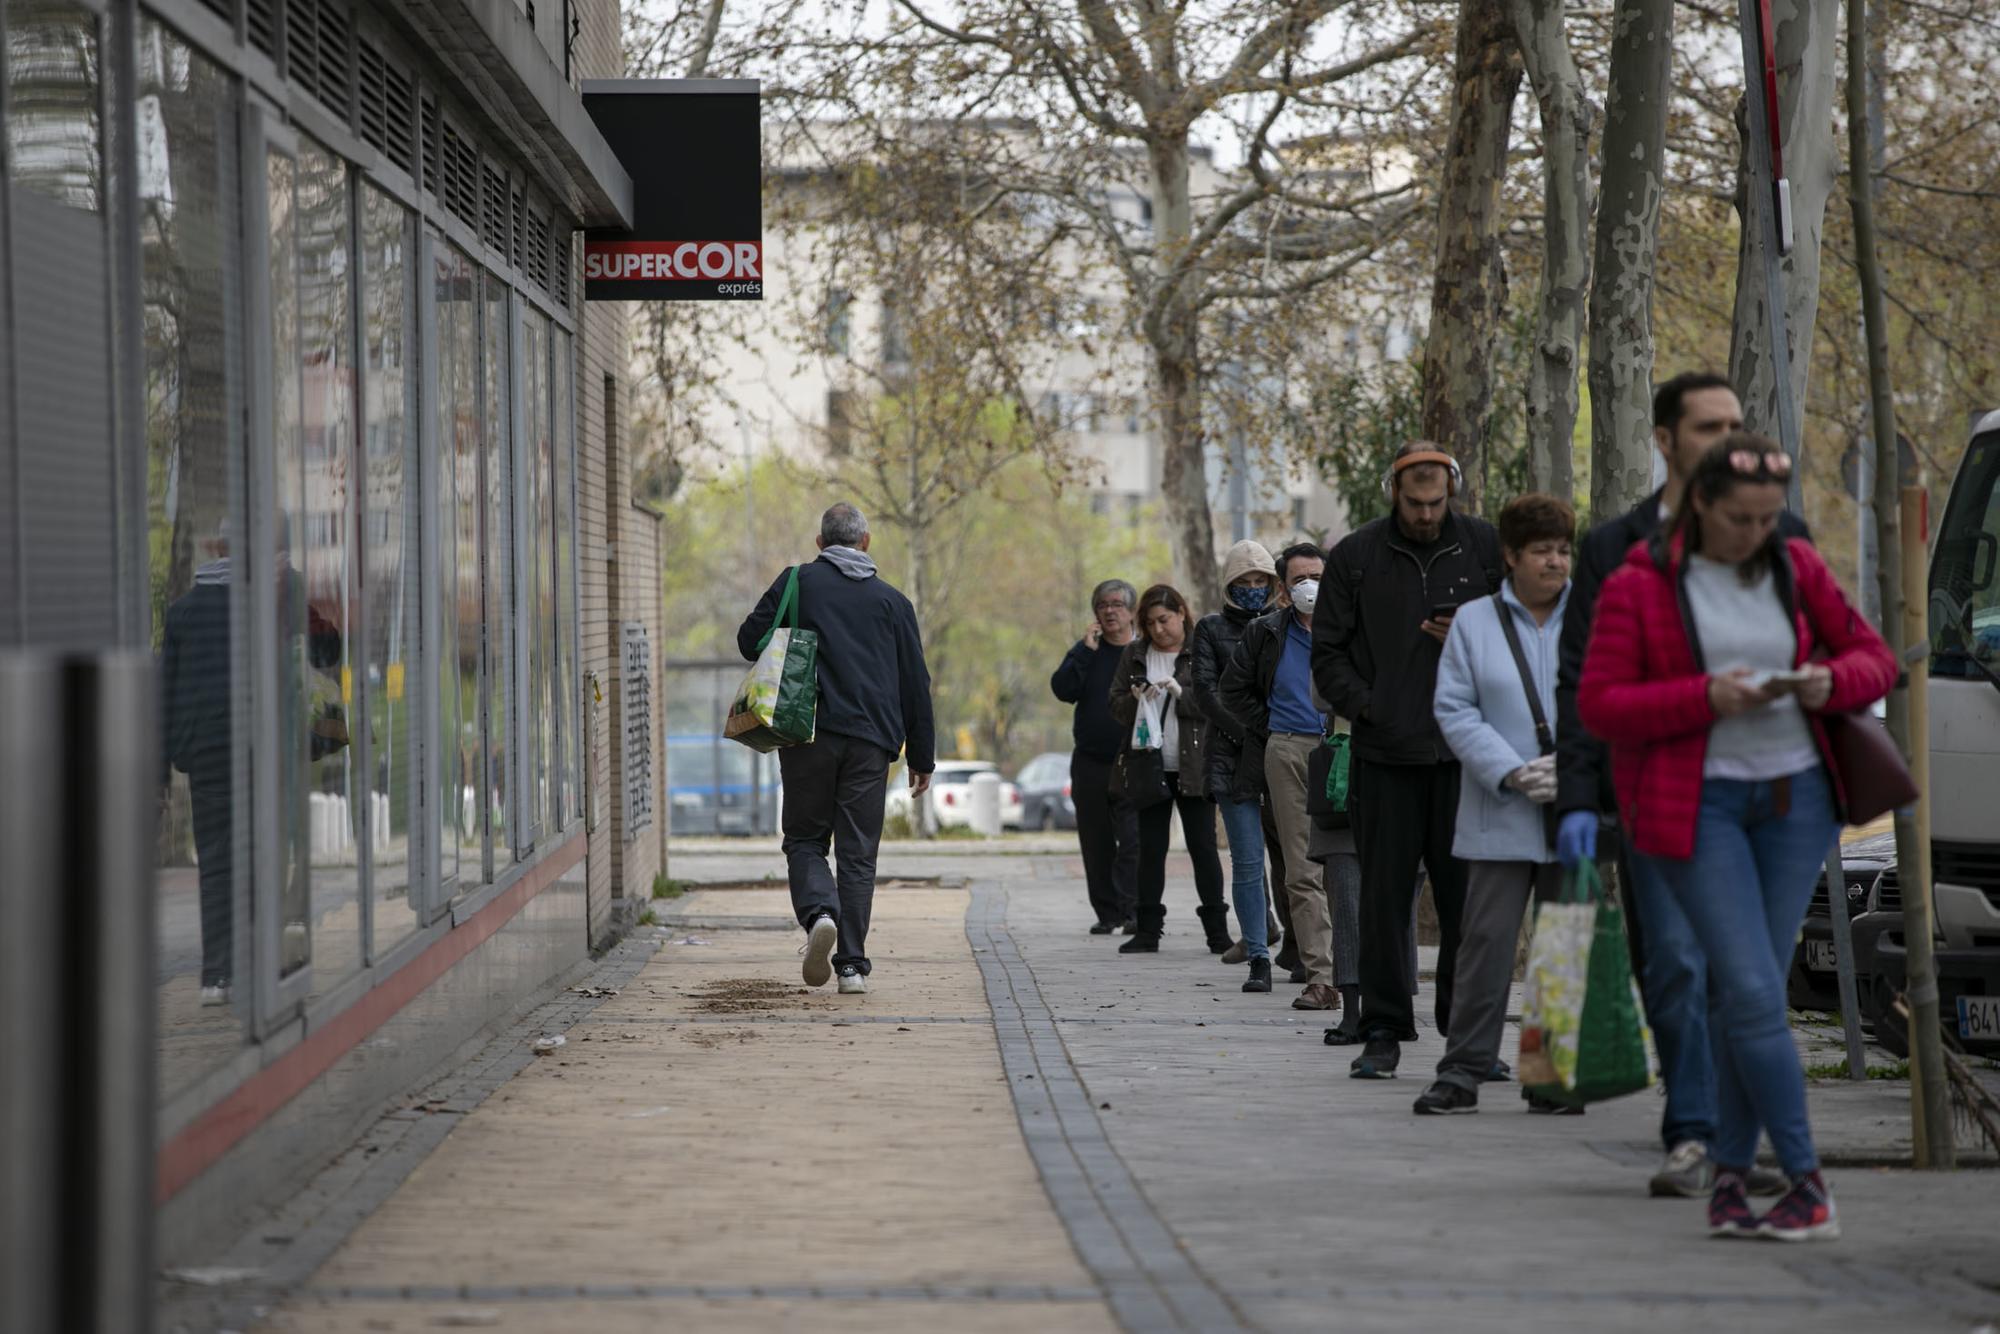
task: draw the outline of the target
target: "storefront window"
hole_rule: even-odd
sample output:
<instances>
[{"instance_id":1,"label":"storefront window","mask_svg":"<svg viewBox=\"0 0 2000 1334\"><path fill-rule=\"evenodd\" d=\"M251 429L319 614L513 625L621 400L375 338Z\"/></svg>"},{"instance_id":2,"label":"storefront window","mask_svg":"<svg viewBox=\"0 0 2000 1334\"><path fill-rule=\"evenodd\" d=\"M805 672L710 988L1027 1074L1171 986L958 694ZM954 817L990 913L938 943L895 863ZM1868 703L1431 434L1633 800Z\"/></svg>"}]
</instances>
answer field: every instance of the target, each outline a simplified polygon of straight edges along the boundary
<instances>
[{"instance_id":1,"label":"storefront window","mask_svg":"<svg viewBox=\"0 0 2000 1334\"><path fill-rule=\"evenodd\" d=\"M414 221L404 207L370 185L360 189L363 297L365 519L361 541L367 663L363 689L368 723L369 865L375 957L420 924L419 901L423 878L412 865L413 833L427 806L421 799L413 670L422 664L420 531L421 520L412 338L414 319L410 273L414 257Z\"/></svg>"},{"instance_id":2,"label":"storefront window","mask_svg":"<svg viewBox=\"0 0 2000 1334\"><path fill-rule=\"evenodd\" d=\"M485 291L482 346L484 362L485 403L482 472L485 489L485 583L487 670L484 681L487 754L487 880L514 857L513 823L508 799L516 760L508 744L513 673L513 537L511 418L509 395L510 349L507 284L489 272L484 277Z\"/></svg>"},{"instance_id":3,"label":"storefront window","mask_svg":"<svg viewBox=\"0 0 2000 1334\"><path fill-rule=\"evenodd\" d=\"M146 141L138 182L147 467L148 598L152 645L158 656L163 754L160 828L156 844L157 990L161 1094L171 1098L240 1049L249 1002L246 893L250 828L239 760L249 719L240 656L245 584L237 324L239 254L235 100L230 78L154 21L145 20L138 35L137 92Z\"/></svg>"},{"instance_id":4,"label":"storefront window","mask_svg":"<svg viewBox=\"0 0 2000 1334\"><path fill-rule=\"evenodd\" d=\"M465 255L454 247L439 244L435 260L438 475L437 549L440 602L438 769L442 818L441 878L449 894L479 880L484 780L484 749L480 705L481 659L485 621L481 577L480 401L478 346L478 273Z\"/></svg>"},{"instance_id":5,"label":"storefront window","mask_svg":"<svg viewBox=\"0 0 2000 1334\"><path fill-rule=\"evenodd\" d=\"M322 992L358 969L362 959L362 905L359 885L362 783L357 782L351 720L356 719L353 644L359 578L351 550L356 519L354 337L349 176L343 159L304 139L296 159L272 158L274 362L280 382L296 373L290 405L280 393L274 465L281 519L279 540L280 796L284 829L281 905L280 975L312 963L315 992ZM295 295L281 300L278 290L288 285Z\"/></svg>"},{"instance_id":6,"label":"storefront window","mask_svg":"<svg viewBox=\"0 0 2000 1334\"><path fill-rule=\"evenodd\" d=\"M554 689L558 747L558 825L565 827L578 816L581 785L577 720L580 704L577 662L576 581L573 490L574 486L573 360L571 335L558 327L554 332L554 481L553 485L556 625L554 639L557 666Z\"/></svg>"},{"instance_id":7,"label":"storefront window","mask_svg":"<svg viewBox=\"0 0 2000 1334\"><path fill-rule=\"evenodd\" d=\"M527 599L529 664L528 709L524 722L524 766L529 784L529 841L539 839L550 827L555 726L551 679L554 638L554 599L552 487L553 449L550 426L550 324L545 314L524 305L521 318L524 420L522 424L523 492L531 517L524 527L522 587Z\"/></svg>"}]
</instances>

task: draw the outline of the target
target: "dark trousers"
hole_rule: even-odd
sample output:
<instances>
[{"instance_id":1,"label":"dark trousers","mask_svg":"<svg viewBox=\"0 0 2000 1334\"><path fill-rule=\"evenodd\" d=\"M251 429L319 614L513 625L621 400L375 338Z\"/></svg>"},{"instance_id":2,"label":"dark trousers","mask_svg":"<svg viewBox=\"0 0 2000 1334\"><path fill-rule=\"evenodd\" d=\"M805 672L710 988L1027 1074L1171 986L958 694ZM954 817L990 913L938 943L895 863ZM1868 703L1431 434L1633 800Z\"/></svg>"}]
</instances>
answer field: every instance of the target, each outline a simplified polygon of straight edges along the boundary
<instances>
[{"instance_id":1,"label":"dark trousers","mask_svg":"<svg viewBox=\"0 0 2000 1334\"><path fill-rule=\"evenodd\" d=\"M1175 773L1166 776L1170 799L1138 810L1138 867L1136 909L1136 935L1156 937L1161 934L1166 914L1164 905L1165 865L1169 847L1172 817L1178 811L1188 852L1190 856L1199 901L1198 916L1206 927L1211 921L1220 924L1226 914L1223 877L1215 830L1215 805L1204 796L1182 794Z\"/></svg>"},{"instance_id":2,"label":"dark trousers","mask_svg":"<svg viewBox=\"0 0 2000 1334\"><path fill-rule=\"evenodd\" d=\"M1267 857L1270 864L1267 892L1284 938L1283 948L1296 955L1297 943L1293 937L1289 897L1284 891L1286 872L1283 851L1283 840L1278 830L1268 794L1262 801L1260 813Z\"/></svg>"},{"instance_id":3,"label":"dark trousers","mask_svg":"<svg viewBox=\"0 0 2000 1334\"><path fill-rule=\"evenodd\" d=\"M190 779L190 793L196 852L199 866L199 915L202 943L201 986L229 986L233 979L233 803L231 786L226 777L219 781Z\"/></svg>"},{"instance_id":4,"label":"dark trousers","mask_svg":"<svg viewBox=\"0 0 2000 1334\"><path fill-rule=\"evenodd\" d=\"M1415 1041L1412 928L1420 861L1428 871L1440 922L1441 944L1436 983L1436 1009L1441 1029L1447 1026L1467 880L1467 865L1452 855L1461 766L1455 762L1426 765L1382 765L1355 759L1351 762L1351 802L1361 868L1359 931L1364 1036Z\"/></svg>"},{"instance_id":5,"label":"dark trousers","mask_svg":"<svg viewBox=\"0 0 2000 1334\"><path fill-rule=\"evenodd\" d=\"M833 961L836 968L852 965L865 976L872 970L865 953L889 769L896 756L881 747L859 738L822 732L814 742L779 751L784 797L782 823L790 891L797 919L803 927L825 913L835 916L839 933ZM837 872L828 866L830 846L836 858Z\"/></svg>"},{"instance_id":6,"label":"dark trousers","mask_svg":"<svg viewBox=\"0 0 2000 1334\"><path fill-rule=\"evenodd\" d=\"M1080 752L1072 753L1071 768L1072 801L1076 812L1078 837L1091 907L1099 921L1120 925L1134 916L1139 849L1136 811L1127 803L1110 795L1113 761L1098 759Z\"/></svg>"}]
</instances>

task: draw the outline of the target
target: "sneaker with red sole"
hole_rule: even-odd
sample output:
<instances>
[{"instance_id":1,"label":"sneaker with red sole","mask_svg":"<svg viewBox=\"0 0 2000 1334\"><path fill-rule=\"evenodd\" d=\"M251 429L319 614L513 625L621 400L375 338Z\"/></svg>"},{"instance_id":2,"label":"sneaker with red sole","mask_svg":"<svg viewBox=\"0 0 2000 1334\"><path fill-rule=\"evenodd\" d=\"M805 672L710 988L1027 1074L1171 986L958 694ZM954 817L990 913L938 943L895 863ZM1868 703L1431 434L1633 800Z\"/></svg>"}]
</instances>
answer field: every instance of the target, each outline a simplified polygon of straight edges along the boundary
<instances>
[{"instance_id":1,"label":"sneaker with red sole","mask_svg":"<svg viewBox=\"0 0 2000 1334\"><path fill-rule=\"evenodd\" d=\"M1789 1242L1836 1239L1841 1235L1833 1200L1820 1171L1814 1170L1794 1180L1790 1188L1758 1222L1758 1234L1771 1239Z\"/></svg>"},{"instance_id":2,"label":"sneaker with red sole","mask_svg":"<svg viewBox=\"0 0 2000 1334\"><path fill-rule=\"evenodd\" d=\"M1749 1238L1758 1235L1761 1223L1748 1204L1745 1179L1742 1171L1726 1168L1716 1168L1708 1206L1708 1224L1711 1236L1729 1238Z\"/></svg>"}]
</instances>

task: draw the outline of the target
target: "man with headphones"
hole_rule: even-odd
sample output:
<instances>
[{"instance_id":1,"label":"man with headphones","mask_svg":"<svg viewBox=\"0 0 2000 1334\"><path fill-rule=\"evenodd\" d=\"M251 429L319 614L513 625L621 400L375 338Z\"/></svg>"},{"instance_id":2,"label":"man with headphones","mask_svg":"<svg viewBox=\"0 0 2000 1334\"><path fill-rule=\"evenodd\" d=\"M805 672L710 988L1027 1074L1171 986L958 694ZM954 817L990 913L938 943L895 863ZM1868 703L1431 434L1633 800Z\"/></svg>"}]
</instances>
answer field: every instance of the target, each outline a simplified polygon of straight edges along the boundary
<instances>
[{"instance_id":1,"label":"man with headphones","mask_svg":"<svg viewBox=\"0 0 2000 1334\"><path fill-rule=\"evenodd\" d=\"M1332 550L1313 630L1312 675L1321 695L1352 724L1350 810L1361 868L1360 959L1363 1053L1351 1064L1353 1078L1394 1078L1402 1042L1415 1040L1411 935L1419 863L1429 874L1442 931L1434 1014L1440 1033L1448 1028L1451 980L1466 886L1466 866L1452 855L1460 766L1437 726L1432 705L1442 647L1456 608L1498 590L1504 569L1497 532L1491 523L1451 508L1462 480L1457 461L1432 443L1414 440L1400 448L1382 484L1392 512L1351 532Z\"/></svg>"}]
</instances>

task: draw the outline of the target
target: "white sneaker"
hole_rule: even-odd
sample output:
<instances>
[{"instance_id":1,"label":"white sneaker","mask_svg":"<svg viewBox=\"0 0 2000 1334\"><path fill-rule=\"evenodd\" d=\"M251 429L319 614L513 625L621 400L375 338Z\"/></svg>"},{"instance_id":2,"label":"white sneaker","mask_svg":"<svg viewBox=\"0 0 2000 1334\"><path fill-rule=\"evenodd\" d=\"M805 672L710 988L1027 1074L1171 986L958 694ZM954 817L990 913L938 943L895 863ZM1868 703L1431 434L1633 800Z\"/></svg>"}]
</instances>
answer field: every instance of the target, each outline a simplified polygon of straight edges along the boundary
<instances>
[{"instance_id":1,"label":"white sneaker","mask_svg":"<svg viewBox=\"0 0 2000 1334\"><path fill-rule=\"evenodd\" d=\"M230 998L230 988L225 985L201 986L200 993L200 1003L203 1007L220 1006L228 1005Z\"/></svg>"},{"instance_id":2,"label":"white sneaker","mask_svg":"<svg viewBox=\"0 0 2000 1334\"><path fill-rule=\"evenodd\" d=\"M814 920L809 930L808 939L803 951L802 978L808 987L824 986L832 976L831 957L837 943L838 929L835 919L830 915L824 915Z\"/></svg>"},{"instance_id":3,"label":"white sneaker","mask_svg":"<svg viewBox=\"0 0 2000 1334\"><path fill-rule=\"evenodd\" d=\"M838 994L865 994L868 989L866 976L850 965L840 970L838 980Z\"/></svg>"}]
</instances>

